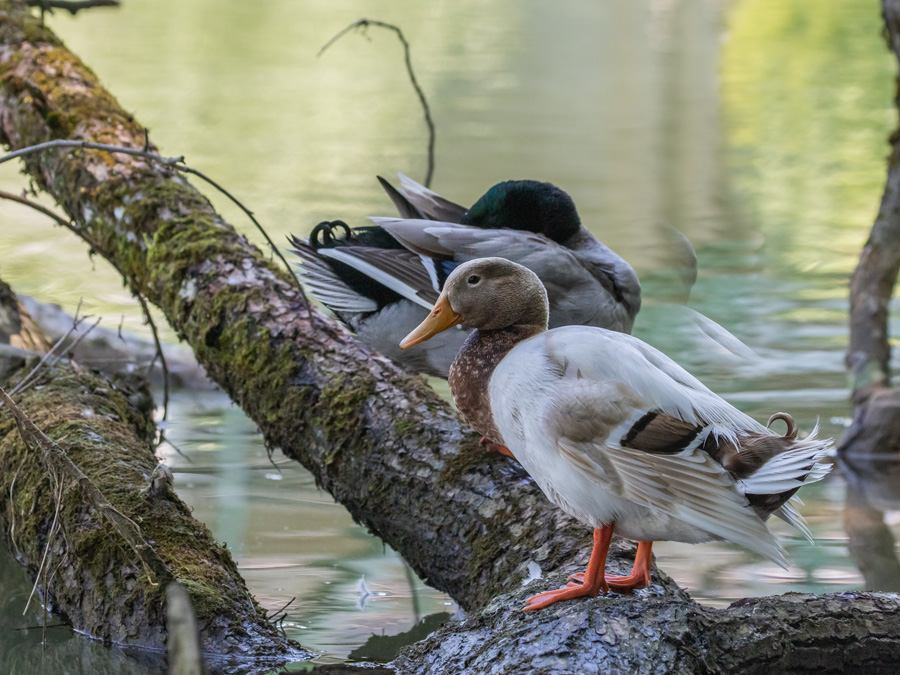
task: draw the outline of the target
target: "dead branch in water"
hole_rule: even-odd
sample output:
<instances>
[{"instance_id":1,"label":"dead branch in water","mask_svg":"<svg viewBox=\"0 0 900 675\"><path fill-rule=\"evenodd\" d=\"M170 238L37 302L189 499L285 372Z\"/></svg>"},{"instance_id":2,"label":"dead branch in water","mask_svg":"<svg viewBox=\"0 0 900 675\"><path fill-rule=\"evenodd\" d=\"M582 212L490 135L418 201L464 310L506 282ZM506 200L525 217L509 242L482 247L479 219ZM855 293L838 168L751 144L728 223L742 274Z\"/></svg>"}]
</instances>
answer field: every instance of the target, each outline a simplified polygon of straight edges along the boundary
<instances>
[{"instance_id":1,"label":"dead branch in water","mask_svg":"<svg viewBox=\"0 0 900 675\"><path fill-rule=\"evenodd\" d=\"M349 25L339 32L320 48L317 56L321 56L328 48L344 35L353 30L359 29L365 34L366 29L370 26L380 27L395 32L403 47L406 68L410 81L421 104L426 125L429 132L429 139L427 149L428 166L423 184L430 188L433 175L435 162L434 158L435 148L436 130L426 98L415 76L411 60L410 46L399 26L375 20L361 19Z\"/></svg>"}]
</instances>

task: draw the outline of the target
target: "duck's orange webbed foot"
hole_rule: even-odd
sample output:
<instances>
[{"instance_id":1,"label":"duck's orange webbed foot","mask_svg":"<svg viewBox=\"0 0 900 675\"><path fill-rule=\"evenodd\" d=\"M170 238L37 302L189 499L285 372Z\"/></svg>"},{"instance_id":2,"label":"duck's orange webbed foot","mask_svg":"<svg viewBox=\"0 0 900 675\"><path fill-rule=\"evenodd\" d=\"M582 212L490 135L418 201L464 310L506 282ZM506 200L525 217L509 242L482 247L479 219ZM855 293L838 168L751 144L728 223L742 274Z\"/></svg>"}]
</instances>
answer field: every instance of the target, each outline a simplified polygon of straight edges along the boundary
<instances>
[{"instance_id":1,"label":"duck's orange webbed foot","mask_svg":"<svg viewBox=\"0 0 900 675\"><path fill-rule=\"evenodd\" d=\"M621 576L605 575L605 581L613 591L621 593L629 593L634 590L644 588L650 585L650 570L652 541L639 542L634 564L631 574L627 576ZM570 576L568 580L583 583L585 574L579 573Z\"/></svg>"},{"instance_id":2,"label":"duck's orange webbed foot","mask_svg":"<svg viewBox=\"0 0 900 675\"><path fill-rule=\"evenodd\" d=\"M599 595L600 591L608 592L609 588L604 580L597 584L569 583L566 587L554 590L543 592L527 599L527 603L522 611L529 611L541 609L560 601L584 597L595 597Z\"/></svg>"},{"instance_id":3,"label":"duck's orange webbed foot","mask_svg":"<svg viewBox=\"0 0 900 675\"><path fill-rule=\"evenodd\" d=\"M495 443L483 436L478 443L490 450L498 452L503 455L514 458L513 453L506 446Z\"/></svg>"},{"instance_id":4,"label":"duck's orange webbed foot","mask_svg":"<svg viewBox=\"0 0 900 675\"><path fill-rule=\"evenodd\" d=\"M609 587L605 579L605 564L609 546L613 531L612 525L594 530L594 544L585 574L573 575L570 579L576 578L581 583L570 583L564 588L543 592L528 599L523 611L529 611L541 609L560 601L583 597L596 597L601 591L608 592Z\"/></svg>"}]
</instances>

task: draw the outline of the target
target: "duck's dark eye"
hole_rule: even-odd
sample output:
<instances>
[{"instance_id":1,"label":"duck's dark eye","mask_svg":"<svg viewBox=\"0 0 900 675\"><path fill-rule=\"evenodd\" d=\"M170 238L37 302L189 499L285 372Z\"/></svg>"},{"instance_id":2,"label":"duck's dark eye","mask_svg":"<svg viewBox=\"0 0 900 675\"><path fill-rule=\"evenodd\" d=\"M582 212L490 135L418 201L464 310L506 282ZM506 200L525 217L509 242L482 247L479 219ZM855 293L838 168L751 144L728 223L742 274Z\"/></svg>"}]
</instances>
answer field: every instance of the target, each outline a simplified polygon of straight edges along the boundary
<instances>
[{"instance_id":1,"label":"duck's dark eye","mask_svg":"<svg viewBox=\"0 0 900 675\"><path fill-rule=\"evenodd\" d=\"M467 282L470 285L475 285L479 283L480 281L480 276L476 275L473 274L468 277Z\"/></svg>"}]
</instances>

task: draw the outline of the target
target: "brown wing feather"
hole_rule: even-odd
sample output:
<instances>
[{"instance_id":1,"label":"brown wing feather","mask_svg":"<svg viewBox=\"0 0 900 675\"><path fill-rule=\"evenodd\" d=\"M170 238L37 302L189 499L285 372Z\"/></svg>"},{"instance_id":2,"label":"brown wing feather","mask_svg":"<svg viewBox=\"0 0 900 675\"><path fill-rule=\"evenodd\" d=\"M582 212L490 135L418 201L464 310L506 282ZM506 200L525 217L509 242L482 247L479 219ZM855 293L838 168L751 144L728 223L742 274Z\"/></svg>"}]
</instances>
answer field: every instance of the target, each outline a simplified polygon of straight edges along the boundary
<instances>
[{"instance_id":1,"label":"brown wing feather","mask_svg":"<svg viewBox=\"0 0 900 675\"><path fill-rule=\"evenodd\" d=\"M784 436L776 436L765 434L747 434L740 437L738 446L726 439L710 436L704 444L703 449L737 479L748 478L775 456L791 449L796 441L797 430L792 417L786 413L776 413L770 417L769 424L778 419L785 421L788 427ZM751 505L761 517L766 518L791 498L797 492L796 488L779 493L763 495L748 493L747 498Z\"/></svg>"},{"instance_id":2,"label":"brown wing feather","mask_svg":"<svg viewBox=\"0 0 900 675\"><path fill-rule=\"evenodd\" d=\"M658 411L649 411L637 421L620 441L622 447L631 448L657 454L675 454L683 450L695 439L702 429L702 426L686 422L674 416Z\"/></svg>"}]
</instances>

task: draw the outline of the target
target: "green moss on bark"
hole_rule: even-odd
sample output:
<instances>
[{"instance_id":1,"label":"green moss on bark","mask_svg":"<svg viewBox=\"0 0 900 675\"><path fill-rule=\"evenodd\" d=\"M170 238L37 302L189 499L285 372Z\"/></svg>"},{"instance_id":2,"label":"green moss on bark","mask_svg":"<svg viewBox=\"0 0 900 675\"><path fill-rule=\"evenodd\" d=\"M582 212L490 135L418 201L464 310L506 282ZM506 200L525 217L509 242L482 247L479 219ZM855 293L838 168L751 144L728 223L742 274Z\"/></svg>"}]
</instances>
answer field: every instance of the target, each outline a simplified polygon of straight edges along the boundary
<instances>
[{"instance_id":1,"label":"green moss on bark","mask_svg":"<svg viewBox=\"0 0 900 675\"><path fill-rule=\"evenodd\" d=\"M265 620L265 615L246 590L228 551L218 545L207 528L191 516L188 508L169 487L163 495L153 496L145 489L157 463L149 439L147 423L135 424L140 414L130 402L135 393L91 374L60 365L47 372L40 382L20 395L18 404L47 435L55 441L118 511L132 520L167 568L166 579L147 572L121 535L87 502L85 493L71 480L62 475L55 480L41 450L25 446L10 414L0 413L0 515L11 551L34 571L49 544L48 569L59 570L42 592L80 631L125 644L161 648L165 634L165 582L170 578L181 581L187 589L209 648L215 651L239 653L249 645L267 654L283 653L288 645ZM59 510L60 532L50 538L59 478L65 486Z\"/></svg>"}]
</instances>

